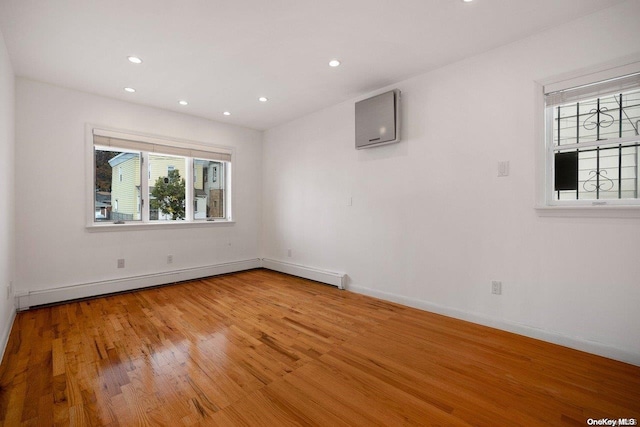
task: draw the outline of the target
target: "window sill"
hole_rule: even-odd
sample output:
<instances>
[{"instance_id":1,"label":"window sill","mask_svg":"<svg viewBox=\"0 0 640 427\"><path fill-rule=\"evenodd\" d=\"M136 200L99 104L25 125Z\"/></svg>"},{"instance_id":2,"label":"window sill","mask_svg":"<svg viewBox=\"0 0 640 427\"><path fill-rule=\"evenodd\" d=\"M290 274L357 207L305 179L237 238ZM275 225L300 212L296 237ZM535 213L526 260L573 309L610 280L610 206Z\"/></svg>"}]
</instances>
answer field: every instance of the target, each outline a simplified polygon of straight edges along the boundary
<instances>
[{"instance_id":1,"label":"window sill","mask_svg":"<svg viewBox=\"0 0 640 427\"><path fill-rule=\"evenodd\" d=\"M536 206L535 210L538 216L543 217L562 217L585 218L640 218L640 206L617 206L613 205L605 206L591 206Z\"/></svg>"},{"instance_id":2,"label":"window sill","mask_svg":"<svg viewBox=\"0 0 640 427\"><path fill-rule=\"evenodd\" d=\"M130 230L170 229L198 228L209 227L229 226L234 225L236 221L220 220L214 221L199 221L187 222L183 221L169 222L130 223L118 224L110 223L90 224L85 227L88 232L106 232Z\"/></svg>"}]
</instances>

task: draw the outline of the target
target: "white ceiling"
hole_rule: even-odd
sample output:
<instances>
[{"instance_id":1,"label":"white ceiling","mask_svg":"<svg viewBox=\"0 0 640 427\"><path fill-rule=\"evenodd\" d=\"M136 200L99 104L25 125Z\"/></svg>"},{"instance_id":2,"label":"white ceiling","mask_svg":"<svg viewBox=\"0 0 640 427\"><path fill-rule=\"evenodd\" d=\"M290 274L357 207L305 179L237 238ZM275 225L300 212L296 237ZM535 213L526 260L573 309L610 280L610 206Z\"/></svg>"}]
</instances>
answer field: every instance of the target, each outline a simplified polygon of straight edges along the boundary
<instances>
[{"instance_id":1,"label":"white ceiling","mask_svg":"<svg viewBox=\"0 0 640 427\"><path fill-rule=\"evenodd\" d=\"M258 129L267 129L301 116L461 59L522 38L544 29L616 4L622 0L474 0L471 4L458 0L72 0L0 0L0 25L16 75L110 97ZM129 55L141 56L144 64L134 65L126 60ZM334 58L342 60L340 68L330 68L327 61ZM138 91L131 95L122 90L129 85ZM257 102L259 95L269 97L268 103ZM177 104L182 98L190 103L186 108ZM233 114L227 117L221 114L226 109Z\"/></svg>"}]
</instances>

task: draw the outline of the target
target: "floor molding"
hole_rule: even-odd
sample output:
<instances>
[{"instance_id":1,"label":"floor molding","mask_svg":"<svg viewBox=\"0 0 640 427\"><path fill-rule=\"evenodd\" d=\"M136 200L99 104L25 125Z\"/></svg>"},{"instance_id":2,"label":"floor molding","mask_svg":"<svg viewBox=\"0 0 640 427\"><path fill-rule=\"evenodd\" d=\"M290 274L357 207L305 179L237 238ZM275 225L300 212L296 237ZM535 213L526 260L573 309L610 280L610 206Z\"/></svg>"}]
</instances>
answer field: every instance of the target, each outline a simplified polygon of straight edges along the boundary
<instances>
[{"instance_id":1,"label":"floor molding","mask_svg":"<svg viewBox=\"0 0 640 427\"><path fill-rule=\"evenodd\" d=\"M626 350L591 341L568 336L551 331L544 330L527 325L496 318L477 313L468 312L435 304L430 302L350 284L347 289L353 292L394 302L411 307L431 312L510 332L574 349L635 365L640 367L640 354L630 352Z\"/></svg>"},{"instance_id":2,"label":"floor molding","mask_svg":"<svg viewBox=\"0 0 640 427\"><path fill-rule=\"evenodd\" d=\"M329 271L301 265L283 262L275 260L263 258L262 260L262 267L268 269L324 283L338 287L340 289L344 289L346 282L346 274L342 273Z\"/></svg>"},{"instance_id":3,"label":"floor molding","mask_svg":"<svg viewBox=\"0 0 640 427\"><path fill-rule=\"evenodd\" d=\"M35 306L97 296L184 281L247 270L261 267L261 260L257 258L247 260L224 263L207 266L169 271L165 272L86 283L41 290L34 290L16 294L17 310L24 310Z\"/></svg>"},{"instance_id":4,"label":"floor molding","mask_svg":"<svg viewBox=\"0 0 640 427\"><path fill-rule=\"evenodd\" d=\"M0 337L0 361L2 361L4 357L4 353L5 353L9 338L13 325L16 316L16 312L15 307L12 306L7 321Z\"/></svg>"}]
</instances>

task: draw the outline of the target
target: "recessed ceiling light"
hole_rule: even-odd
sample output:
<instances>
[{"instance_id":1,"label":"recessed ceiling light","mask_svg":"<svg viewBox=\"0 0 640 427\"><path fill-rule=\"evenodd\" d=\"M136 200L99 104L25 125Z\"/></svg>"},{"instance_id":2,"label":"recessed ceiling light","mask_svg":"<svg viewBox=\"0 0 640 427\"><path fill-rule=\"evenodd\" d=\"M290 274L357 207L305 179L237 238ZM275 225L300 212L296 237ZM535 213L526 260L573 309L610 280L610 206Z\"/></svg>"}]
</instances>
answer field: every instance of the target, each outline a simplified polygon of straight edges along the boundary
<instances>
[{"instance_id":1,"label":"recessed ceiling light","mask_svg":"<svg viewBox=\"0 0 640 427\"><path fill-rule=\"evenodd\" d=\"M223 115L228 116L232 115L231 114L229 111L225 111L224 110Z\"/></svg>"},{"instance_id":2,"label":"recessed ceiling light","mask_svg":"<svg viewBox=\"0 0 640 427\"><path fill-rule=\"evenodd\" d=\"M126 92L133 93L137 91L133 88L129 87L126 87L124 89Z\"/></svg>"},{"instance_id":3,"label":"recessed ceiling light","mask_svg":"<svg viewBox=\"0 0 640 427\"><path fill-rule=\"evenodd\" d=\"M127 57L129 61L135 64L141 64L143 61L138 57L133 56L129 56Z\"/></svg>"},{"instance_id":4,"label":"recessed ceiling light","mask_svg":"<svg viewBox=\"0 0 640 427\"><path fill-rule=\"evenodd\" d=\"M339 60L335 59L334 59L329 62L329 66L333 67L337 67L341 64Z\"/></svg>"},{"instance_id":5,"label":"recessed ceiling light","mask_svg":"<svg viewBox=\"0 0 640 427\"><path fill-rule=\"evenodd\" d=\"M188 102L184 100L180 100L178 103L181 105L185 106L188 105Z\"/></svg>"},{"instance_id":6,"label":"recessed ceiling light","mask_svg":"<svg viewBox=\"0 0 640 427\"><path fill-rule=\"evenodd\" d=\"M264 97L260 97L257 99L261 102L267 102L268 100L268 98Z\"/></svg>"},{"instance_id":7,"label":"recessed ceiling light","mask_svg":"<svg viewBox=\"0 0 640 427\"><path fill-rule=\"evenodd\" d=\"M468 3L472 2L474 0L462 0L463 2Z\"/></svg>"}]
</instances>

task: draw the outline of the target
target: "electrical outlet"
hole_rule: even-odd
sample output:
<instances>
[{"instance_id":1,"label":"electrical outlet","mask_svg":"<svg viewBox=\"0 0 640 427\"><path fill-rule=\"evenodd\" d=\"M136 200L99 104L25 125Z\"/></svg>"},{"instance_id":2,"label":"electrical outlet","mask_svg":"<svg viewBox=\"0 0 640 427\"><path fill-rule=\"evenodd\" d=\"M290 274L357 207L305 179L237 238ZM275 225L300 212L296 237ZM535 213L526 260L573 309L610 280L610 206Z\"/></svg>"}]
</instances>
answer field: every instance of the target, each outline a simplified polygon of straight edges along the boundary
<instances>
[{"instance_id":1,"label":"electrical outlet","mask_svg":"<svg viewBox=\"0 0 640 427\"><path fill-rule=\"evenodd\" d=\"M173 263L173 255L168 255L167 258L167 264L169 264Z\"/></svg>"},{"instance_id":2,"label":"electrical outlet","mask_svg":"<svg viewBox=\"0 0 640 427\"><path fill-rule=\"evenodd\" d=\"M117 268L125 268L125 259L118 259L117 262Z\"/></svg>"},{"instance_id":3,"label":"electrical outlet","mask_svg":"<svg viewBox=\"0 0 640 427\"><path fill-rule=\"evenodd\" d=\"M509 176L509 161L499 161L498 164L498 177L504 177Z\"/></svg>"},{"instance_id":4,"label":"electrical outlet","mask_svg":"<svg viewBox=\"0 0 640 427\"><path fill-rule=\"evenodd\" d=\"M501 295L502 293L502 282L500 281L492 281L492 286L491 290L492 294Z\"/></svg>"},{"instance_id":5,"label":"electrical outlet","mask_svg":"<svg viewBox=\"0 0 640 427\"><path fill-rule=\"evenodd\" d=\"M293 250L289 249L287 251L287 256L290 257L292 256L292 251Z\"/></svg>"}]
</instances>

